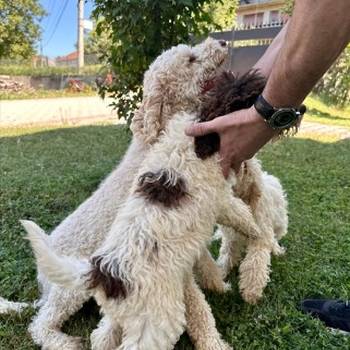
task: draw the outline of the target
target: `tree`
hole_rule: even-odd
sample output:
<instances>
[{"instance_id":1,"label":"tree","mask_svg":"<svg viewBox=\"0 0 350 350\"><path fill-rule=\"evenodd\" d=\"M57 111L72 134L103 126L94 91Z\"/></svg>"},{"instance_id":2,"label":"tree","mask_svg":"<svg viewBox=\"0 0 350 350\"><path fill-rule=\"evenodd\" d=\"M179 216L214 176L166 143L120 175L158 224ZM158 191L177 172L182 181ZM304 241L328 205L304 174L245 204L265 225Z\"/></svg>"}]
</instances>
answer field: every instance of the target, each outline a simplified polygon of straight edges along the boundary
<instances>
[{"instance_id":1,"label":"tree","mask_svg":"<svg viewBox=\"0 0 350 350\"><path fill-rule=\"evenodd\" d=\"M38 23L45 14L45 12L38 0L0 0L0 58L15 58L19 57L23 58L27 58L33 55L35 51L35 45L41 34L40 27Z\"/></svg>"},{"instance_id":2,"label":"tree","mask_svg":"<svg viewBox=\"0 0 350 350\"><path fill-rule=\"evenodd\" d=\"M317 94L324 98L326 101L331 103L340 107L344 107L350 105L350 45L348 45L344 51L337 60L317 84L313 91Z\"/></svg>"},{"instance_id":3,"label":"tree","mask_svg":"<svg viewBox=\"0 0 350 350\"><path fill-rule=\"evenodd\" d=\"M316 85L313 92L320 96L330 103L338 106L343 107L350 104L350 45L348 45L344 51L339 57L328 71L324 75ZM285 0L284 12L291 15L294 7L295 0Z\"/></svg>"},{"instance_id":4,"label":"tree","mask_svg":"<svg viewBox=\"0 0 350 350\"><path fill-rule=\"evenodd\" d=\"M294 7L295 0L287 0L283 1L285 2L283 10L283 12L289 15L291 15Z\"/></svg>"},{"instance_id":5,"label":"tree","mask_svg":"<svg viewBox=\"0 0 350 350\"><path fill-rule=\"evenodd\" d=\"M212 14L213 18L213 22L215 26L219 26L223 30L232 30L235 23L235 15L238 4L238 0L224 0L220 1L214 1L210 2L207 6L208 12ZM209 29L211 30L215 30L215 27Z\"/></svg>"},{"instance_id":6,"label":"tree","mask_svg":"<svg viewBox=\"0 0 350 350\"><path fill-rule=\"evenodd\" d=\"M106 59L115 76L114 83L99 90L103 96L110 92L115 99L115 105L118 109L119 115L125 117L130 120L142 93L141 88L143 74L149 65L163 50L175 45L188 42L194 37L207 34L209 29L215 28L219 29L220 25L215 25L213 15L207 7L213 0L115 0L95 0L96 8L93 15L98 22L96 31L100 36L103 32L110 31L109 42Z\"/></svg>"},{"instance_id":7,"label":"tree","mask_svg":"<svg viewBox=\"0 0 350 350\"><path fill-rule=\"evenodd\" d=\"M96 29L96 23L94 23L94 28L88 34L85 38L84 49L85 54L90 55L95 54L102 63L106 63L106 59L108 55L109 51L108 52L109 47L111 32L110 30L105 30L97 34Z\"/></svg>"}]
</instances>

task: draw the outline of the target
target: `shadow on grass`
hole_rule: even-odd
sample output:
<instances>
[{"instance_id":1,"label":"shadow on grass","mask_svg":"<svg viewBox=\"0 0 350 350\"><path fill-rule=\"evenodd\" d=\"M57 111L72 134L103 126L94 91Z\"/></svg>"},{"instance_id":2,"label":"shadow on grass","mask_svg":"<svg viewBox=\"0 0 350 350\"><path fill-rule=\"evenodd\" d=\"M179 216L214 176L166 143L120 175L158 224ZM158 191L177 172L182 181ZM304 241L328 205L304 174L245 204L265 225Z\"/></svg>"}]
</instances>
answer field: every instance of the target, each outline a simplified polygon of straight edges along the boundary
<instances>
[{"instance_id":1,"label":"shadow on grass","mask_svg":"<svg viewBox=\"0 0 350 350\"><path fill-rule=\"evenodd\" d=\"M338 115L332 114L325 112L319 110L315 108L310 108L312 109L308 109L307 113L311 116L312 116L324 119L329 119L330 121L334 120L343 121L348 121L349 119L350 118L345 118Z\"/></svg>"},{"instance_id":2,"label":"shadow on grass","mask_svg":"<svg viewBox=\"0 0 350 350\"><path fill-rule=\"evenodd\" d=\"M346 349L349 344L347 338L329 334L321 324L300 313L297 306L301 299L308 296L350 297L350 173L347 167L350 162L350 140L345 140L334 143L324 143L306 139L288 139L280 143L267 146L260 155L265 169L279 177L288 194L290 217L289 234L282 240L288 251L285 257L273 259L271 281L266 289L263 300L256 306L246 305L240 297L237 286L237 275L234 271L230 277L233 287L232 291L223 296L212 293L206 293L216 319L218 328L228 342L234 345L235 349L283 350L298 349ZM54 227L96 189L101 180L110 172L126 150L130 136L122 127L108 126L92 126L48 131L22 136L0 138L1 182L0 213L2 220L0 239L0 296L18 300L33 300L38 296L34 262L28 244L22 240L23 232L18 223L20 218L31 218L48 231ZM0 316L0 349L36 350L26 332L26 326L34 312L29 312L20 317ZM82 335L86 340L97 321L97 307L89 304L66 324L64 330L73 335ZM182 336L175 350L194 349L186 335ZM218 248L218 242L211 248L216 255Z\"/></svg>"}]
</instances>

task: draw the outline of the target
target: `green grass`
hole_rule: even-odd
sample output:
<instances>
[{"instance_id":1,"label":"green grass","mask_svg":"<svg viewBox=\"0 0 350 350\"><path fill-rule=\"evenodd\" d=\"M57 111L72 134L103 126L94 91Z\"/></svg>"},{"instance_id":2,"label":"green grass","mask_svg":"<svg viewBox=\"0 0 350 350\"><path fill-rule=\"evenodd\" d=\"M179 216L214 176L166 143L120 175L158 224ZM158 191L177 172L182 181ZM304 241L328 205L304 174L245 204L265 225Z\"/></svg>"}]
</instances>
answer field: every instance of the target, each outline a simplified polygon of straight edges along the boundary
<instances>
[{"instance_id":1,"label":"green grass","mask_svg":"<svg viewBox=\"0 0 350 350\"><path fill-rule=\"evenodd\" d=\"M315 122L346 127L350 128L350 106L346 106L346 107L342 109L332 106L327 105L327 104L317 97L313 96L309 96L306 100L305 103L307 107L307 112L305 116L305 120Z\"/></svg>"},{"instance_id":2,"label":"green grass","mask_svg":"<svg viewBox=\"0 0 350 350\"><path fill-rule=\"evenodd\" d=\"M43 89L33 90L24 90L16 92L12 92L0 91L0 100L11 100L34 99L49 98L72 97L93 96L97 96L97 92L91 88L85 91L77 92L72 92L67 89L59 90L47 90Z\"/></svg>"},{"instance_id":3,"label":"green grass","mask_svg":"<svg viewBox=\"0 0 350 350\"><path fill-rule=\"evenodd\" d=\"M0 75L23 76L21 75L28 76L37 76L60 75L77 75L77 68L75 67L64 66L60 67L38 67L34 68L30 64L0 65ZM80 71L79 75L94 75L99 73L102 69L102 65L98 64L94 65L87 65Z\"/></svg>"},{"instance_id":4,"label":"green grass","mask_svg":"<svg viewBox=\"0 0 350 350\"><path fill-rule=\"evenodd\" d=\"M350 161L350 140L338 141L330 138L324 139L315 137L314 139L291 138L265 148L260 156L265 169L279 177L288 193L290 217L289 234L282 240L287 249L286 256L273 259L271 281L265 291L263 300L256 306L246 305L240 297L237 288L236 270L229 278L234 286L233 291L223 296L212 293L206 294L214 313L219 331L238 350L344 350L350 348L350 337L331 334L321 323L298 311L298 302L305 297L317 297L350 298L350 173L347 168ZM38 295L33 258L28 243L23 240L24 233L17 221L22 218L32 219L48 230L52 229L91 193L121 158L131 137L121 126L92 126L51 130L30 129L8 130L3 132L4 137L0 139L1 183L0 213L1 217L0 250L0 295L14 300L34 300ZM25 330L34 311L29 310L21 316L0 315L0 350L36 350ZM65 325L65 330L71 335L81 335L87 339L98 318L98 308L90 303ZM175 348L178 349L194 349L185 334ZM217 243L212 252L217 253Z\"/></svg>"}]
</instances>

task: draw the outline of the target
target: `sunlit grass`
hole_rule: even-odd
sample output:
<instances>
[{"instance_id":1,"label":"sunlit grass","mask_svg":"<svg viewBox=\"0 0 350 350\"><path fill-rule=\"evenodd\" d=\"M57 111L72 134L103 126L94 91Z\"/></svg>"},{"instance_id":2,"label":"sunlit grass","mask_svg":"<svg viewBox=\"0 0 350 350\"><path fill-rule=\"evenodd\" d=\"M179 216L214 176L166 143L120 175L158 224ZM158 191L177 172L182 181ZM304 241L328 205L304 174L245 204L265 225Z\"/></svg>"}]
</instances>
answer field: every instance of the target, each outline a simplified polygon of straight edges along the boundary
<instances>
[{"instance_id":1,"label":"sunlit grass","mask_svg":"<svg viewBox=\"0 0 350 350\"><path fill-rule=\"evenodd\" d=\"M350 163L350 140L338 141L334 138L317 135L312 139L305 135L297 138L292 138L267 146L259 155L266 170L280 178L289 198L289 232L282 243L287 249L286 256L273 258L271 280L265 291L263 299L258 305L252 306L243 302L237 289L237 271L233 272L229 279L234 289L225 295L206 293L216 319L218 329L225 339L237 350L344 350L350 348L350 338L330 333L321 323L300 312L298 306L301 299L307 297L350 298L350 173L347 168ZM109 125L58 129L18 129L10 135L5 133L0 140L1 177L0 206L1 225L0 238L0 295L15 300L34 300L39 294L35 276L35 264L29 245L23 239L24 233L17 220L24 218L32 219L49 232L53 228L91 194L102 180L120 160L128 145L131 136L124 127ZM0 315L0 350L37 350L25 329L36 311L28 310L21 316ZM65 324L64 328L69 334L82 336L88 345L89 334L96 325L99 318L97 306L90 304ZM183 335L175 350L188 350L193 349L188 337ZM218 243L212 245L212 251L217 255Z\"/></svg>"},{"instance_id":2,"label":"sunlit grass","mask_svg":"<svg viewBox=\"0 0 350 350\"><path fill-rule=\"evenodd\" d=\"M343 109L341 109L327 105L318 98L314 96L310 96L306 99L305 103L307 107L307 112L305 116L305 120L308 121L318 122L318 123L335 125L339 126L348 127L350 128L350 106L348 106Z\"/></svg>"}]
</instances>

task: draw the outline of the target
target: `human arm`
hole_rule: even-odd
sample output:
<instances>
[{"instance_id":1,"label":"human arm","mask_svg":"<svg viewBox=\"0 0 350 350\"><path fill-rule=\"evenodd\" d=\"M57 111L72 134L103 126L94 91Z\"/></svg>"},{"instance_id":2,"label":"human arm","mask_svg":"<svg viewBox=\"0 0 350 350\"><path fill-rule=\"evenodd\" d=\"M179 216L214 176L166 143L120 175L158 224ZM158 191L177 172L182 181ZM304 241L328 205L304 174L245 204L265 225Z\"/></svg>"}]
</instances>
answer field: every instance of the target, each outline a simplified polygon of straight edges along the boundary
<instances>
[{"instance_id":1,"label":"human arm","mask_svg":"<svg viewBox=\"0 0 350 350\"><path fill-rule=\"evenodd\" d=\"M310 91L317 81L331 65L345 47L350 38L350 23L348 19L350 8L348 0L340 0L336 2L329 0L321 0L316 2L309 0L297 0L293 14L286 30L285 39L281 39L279 43L272 51L268 51L257 64L263 67L265 76L270 73L263 95L268 102L276 107L291 106L298 106ZM209 122L192 125L185 132L191 136L199 136L214 132L220 134L220 156L224 175L227 176L231 167L238 171L242 162L250 158L274 136L278 133L269 127L253 107L248 109L235 112Z\"/></svg>"}]
</instances>

